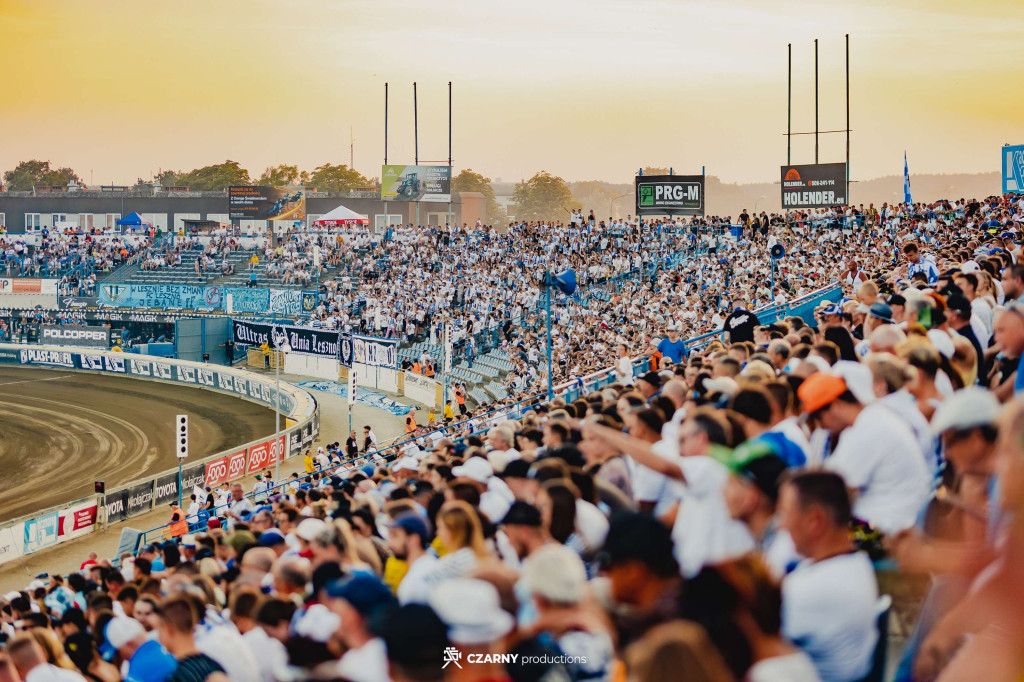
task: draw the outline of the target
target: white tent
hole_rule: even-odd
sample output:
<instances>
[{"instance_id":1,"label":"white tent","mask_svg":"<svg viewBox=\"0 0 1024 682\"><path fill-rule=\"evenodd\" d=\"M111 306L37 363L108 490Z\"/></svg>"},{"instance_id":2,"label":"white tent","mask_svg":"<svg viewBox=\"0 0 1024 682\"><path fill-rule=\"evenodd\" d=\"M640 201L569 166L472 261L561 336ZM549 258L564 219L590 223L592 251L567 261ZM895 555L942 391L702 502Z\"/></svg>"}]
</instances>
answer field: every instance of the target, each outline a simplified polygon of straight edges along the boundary
<instances>
[{"instance_id":1,"label":"white tent","mask_svg":"<svg viewBox=\"0 0 1024 682\"><path fill-rule=\"evenodd\" d=\"M344 206L339 206L328 213L323 215L313 222L313 226L321 227L345 226L350 225L369 225L369 218L365 215L358 214Z\"/></svg>"}]
</instances>

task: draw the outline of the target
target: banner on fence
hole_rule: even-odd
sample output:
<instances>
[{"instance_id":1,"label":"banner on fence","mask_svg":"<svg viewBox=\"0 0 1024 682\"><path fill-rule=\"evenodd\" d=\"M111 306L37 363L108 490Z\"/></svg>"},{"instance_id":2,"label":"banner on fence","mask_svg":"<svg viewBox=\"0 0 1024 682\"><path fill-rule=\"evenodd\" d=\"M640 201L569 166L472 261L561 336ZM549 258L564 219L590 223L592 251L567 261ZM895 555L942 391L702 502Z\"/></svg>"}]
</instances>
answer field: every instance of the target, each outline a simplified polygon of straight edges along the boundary
<instances>
[{"instance_id":1,"label":"banner on fence","mask_svg":"<svg viewBox=\"0 0 1024 682\"><path fill-rule=\"evenodd\" d=\"M67 346L105 348L110 348L111 331L109 327L77 325L60 325L42 324L40 328L40 343L53 346Z\"/></svg>"},{"instance_id":2,"label":"banner on fence","mask_svg":"<svg viewBox=\"0 0 1024 682\"><path fill-rule=\"evenodd\" d=\"M251 447L249 449L248 465L246 469L246 474L254 474L265 468L272 466L277 462L279 457L285 446L285 439L283 437L278 440L272 439Z\"/></svg>"},{"instance_id":3,"label":"banner on fence","mask_svg":"<svg viewBox=\"0 0 1024 682\"><path fill-rule=\"evenodd\" d=\"M190 491L197 487L201 488L205 488L206 469L206 464L201 463L189 466L183 468L181 486L184 495L186 491Z\"/></svg>"},{"instance_id":4,"label":"banner on fence","mask_svg":"<svg viewBox=\"0 0 1024 682\"><path fill-rule=\"evenodd\" d=\"M24 553L24 541L25 537L24 526L24 522L14 524L8 527L0 529L0 565L21 557Z\"/></svg>"},{"instance_id":5,"label":"banner on fence","mask_svg":"<svg viewBox=\"0 0 1024 682\"><path fill-rule=\"evenodd\" d=\"M155 482L153 500L154 508L173 502L178 502L178 472L172 472L156 478ZM189 490L192 488L185 488Z\"/></svg>"},{"instance_id":6,"label":"banner on fence","mask_svg":"<svg viewBox=\"0 0 1024 682\"><path fill-rule=\"evenodd\" d=\"M205 477L204 486L209 487L215 487L239 478L245 473L246 457L246 449L205 463Z\"/></svg>"},{"instance_id":7,"label":"banner on fence","mask_svg":"<svg viewBox=\"0 0 1024 682\"><path fill-rule=\"evenodd\" d=\"M236 344L259 346L265 343L274 348L274 339L285 333L292 352L326 358L336 359L340 352L340 339L337 331L320 330L308 328L257 323L239 319L232 319L233 337Z\"/></svg>"},{"instance_id":8,"label":"banner on fence","mask_svg":"<svg viewBox=\"0 0 1024 682\"><path fill-rule=\"evenodd\" d=\"M100 288L100 304L139 308L180 309L191 310L220 310L223 305L223 288L216 286L200 286L157 284L102 284Z\"/></svg>"},{"instance_id":9,"label":"banner on fence","mask_svg":"<svg viewBox=\"0 0 1024 682\"><path fill-rule=\"evenodd\" d=\"M24 522L24 544L23 548L24 554L30 554L39 550L56 544L58 535L58 512L54 511Z\"/></svg>"},{"instance_id":10,"label":"banner on fence","mask_svg":"<svg viewBox=\"0 0 1024 682\"><path fill-rule=\"evenodd\" d=\"M384 339L373 337L353 336L352 341L353 349L352 362L374 366L392 368L397 368L397 339Z\"/></svg>"},{"instance_id":11,"label":"banner on fence","mask_svg":"<svg viewBox=\"0 0 1024 682\"><path fill-rule=\"evenodd\" d=\"M104 508L105 512L104 516L106 524L123 521L127 518L127 507L128 489L123 489L107 493L104 504Z\"/></svg>"},{"instance_id":12,"label":"banner on fence","mask_svg":"<svg viewBox=\"0 0 1024 682\"><path fill-rule=\"evenodd\" d=\"M409 398L426 405L434 405L437 401L437 382L434 380L414 372L406 371L404 374L404 395Z\"/></svg>"},{"instance_id":13,"label":"banner on fence","mask_svg":"<svg viewBox=\"0 0 1024 682\"><path fill-rule=\"evenodd\" d=\"M126 506L125 513L128 518L151 510L153 505L153 488L152 481L147 481L132 486L127 489L128 494L126 502Z\"/></svg>"},{"instance_id":14,"label":"banner on fence","mask_svg":"<svg viewBox=\"0 0 1024 682\"><path fill-rule=\"evenodd\" d=\"M37 294L56 295L58 292L58 279L9 278L0 278L0 295L7 294Z\"/></svg>"},{"instance_id":15,"label":"banner on fence","mask_svg":"<svg viewBox=\"0 0 1024 682\"><path fill-rule=\"evenodd\" d=\"M229 296L231 300L231 313L265 313L270 310L270 290L266 289L250 288L226 288L225 302Z\"/></svg>"},{"instance_id":16,"label":"banner on fence","mask_svg":"<svg viewBox=\"0 0 1024 682\"><path fill-rule=\"evenodd\" d=\"M95 528L98 511L98 504L93 499L73 506L59 512L59 540L62 541L92 532Z\"/></svg>"}]
</instances>

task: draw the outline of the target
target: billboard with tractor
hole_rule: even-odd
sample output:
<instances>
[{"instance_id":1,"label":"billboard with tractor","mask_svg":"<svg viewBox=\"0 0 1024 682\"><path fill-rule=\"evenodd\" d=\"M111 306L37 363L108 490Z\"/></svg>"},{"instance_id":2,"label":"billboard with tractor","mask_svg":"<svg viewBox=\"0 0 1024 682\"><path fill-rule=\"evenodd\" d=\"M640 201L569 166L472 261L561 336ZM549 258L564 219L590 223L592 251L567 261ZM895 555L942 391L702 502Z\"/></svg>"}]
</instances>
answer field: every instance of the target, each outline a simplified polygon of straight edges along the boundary
<instances>
[{"instance_id":1,"label":"billboard with tractor","mask_svg":"<svg viewBox=\"0 0 1024 682\"><path fill-rule=\"evenodd\" d=\"M447 202L451 201L451 168L446 166L398 165L386 165L382 167L381 184L381 199L389 201L424 201Z\"/></svg>"}]
</instances>

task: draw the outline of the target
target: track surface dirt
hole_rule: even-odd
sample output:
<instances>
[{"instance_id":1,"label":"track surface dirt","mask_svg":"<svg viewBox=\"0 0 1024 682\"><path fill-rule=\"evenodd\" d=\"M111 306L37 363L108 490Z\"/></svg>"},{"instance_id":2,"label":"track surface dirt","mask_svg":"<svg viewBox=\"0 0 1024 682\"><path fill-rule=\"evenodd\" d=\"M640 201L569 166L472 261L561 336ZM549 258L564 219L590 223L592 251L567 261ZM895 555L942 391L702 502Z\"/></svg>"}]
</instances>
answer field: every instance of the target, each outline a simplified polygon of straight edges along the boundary
<instances>
[{"instance_id":1,"label":"track surface dirt","mask_svg":"<svg viewBox=\"0 0 1024 682\"><path fill-rule=\"evenodd\" d=\"M174 449L174 416L188 413L190 461L273 434L275 427L274 411L254 403L207 390L150 381L71 371L0 366L0 523L54 505L70 502L93 493L93 481L104 480L108 489L177 466Z\"/></svg>"}]
</instances>

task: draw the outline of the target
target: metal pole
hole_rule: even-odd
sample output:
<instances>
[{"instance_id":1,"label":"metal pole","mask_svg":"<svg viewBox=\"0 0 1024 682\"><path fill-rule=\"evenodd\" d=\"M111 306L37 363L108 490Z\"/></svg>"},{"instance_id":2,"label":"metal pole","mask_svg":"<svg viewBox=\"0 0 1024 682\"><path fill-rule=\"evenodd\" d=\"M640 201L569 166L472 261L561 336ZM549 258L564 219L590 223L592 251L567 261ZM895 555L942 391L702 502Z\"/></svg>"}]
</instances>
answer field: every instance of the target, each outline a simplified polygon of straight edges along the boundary
<instances>
[{"instance_id":1,"label":"metal pole","mask_svg":"<svg viewBox=\"0 0 1024 682\"><path fill-rule=\"evenodd\" d=\"M849 40L849 34L845 34L845 57L846 79L846 195L845 199L847 204L852 204L849 194L850 160L850 90L849 71L850 63Z\"/></svg>"},{"instance_id":2,"label":"metal pole","mask_svg":"<svg viewBox=\"0 0 1024 682\"><path fill-rule=\"evenodd\" d=\"M178 482L177 486L178 492L178 506L180 509L182 502L182 462L180 458L178 460Z\"/></svg>"},{"instance_id":3,"label":"metal pole","mask_svg":"<svg viewBox=\"0 0 1024 682\"><path fill-rule=\"evenodd\" d=\"M819 99L818 76L818 39L814 39L815 63L815 164L819 163L819 108L818 103Z\"/></svg>"},{"instance_id":4,"label":"metal pole","mask_svg":"<svg viewBox=\"0 0 1024 682\"><path fill-rule=\"evenodd\" d=\"M388 165L388 138L387 134L388 128L388 83L385 83L385 109L384 142L384 165ZM388 203L385 199L384 206L385 216L385 228L387 228L388 218ZM383 176L381 180L383 181Z\"/></svg>"},{"instance_id":5,"label":"metal pole","mask_svg":"<svg viewBox=\"0 0 1024 682\"><path fill-rule=\"evenodd\" d=\"M449 136L449 154L448 158L449 174L449 182L451 181L452 169L452 84L449 80L448 86L449 122L448 128ZM449 190L448 213L447 223L450 229L452 215L452 200L450 191Z\"/></svg>"},{"instance_id":6,"label":"metal pole","mask_svg":"<svg viewBox=\"0 0 1024 682\"><path fill-rule=\"evenodd\" d=\"M414 83L414 151L415 165L418 165L418 111L417 88L417 83L415 81Z\"/></svg>"},{"instance_id":7,"label":"metal pole","mask_svg":"<svg viewBox=\"0 0 1024 682\"><path fill-rule=\"evenodd\" d=\"M791 165L791 143L792 127L791 122L792 100L792 44L788 43L788 65L787 88L787 165Z\"/></svg>"},{"instance_id":8,"label":"metal pole","mask_svg":"<svg viewBox=\"0 0 1024 682\"><path fill-rule=\"evenodd\" d=\"M281 352L276 348L274 349L275 357L275 377L276 387L275 410L275 446L279 445L280 439L280 409L281 405L280 396L280 358ZM278 451L278 455L275 459L275 481L280 481L280 462L282 453Z\"/></svg>"},{"instance_id":9,"label":"metal pole","mask_svg":"<svg viewBox=\"0 0 1024 682\"><path fill-rule=\"evenodd\" d=\"M554 396L553 389L552 348L552 324L551 319L552 315L551 308L551 274L549 269L545 275L546 299L547 345L546 349L547 357L548 379L548 401L553 400Z\"/></svg>"}]
</instances>

